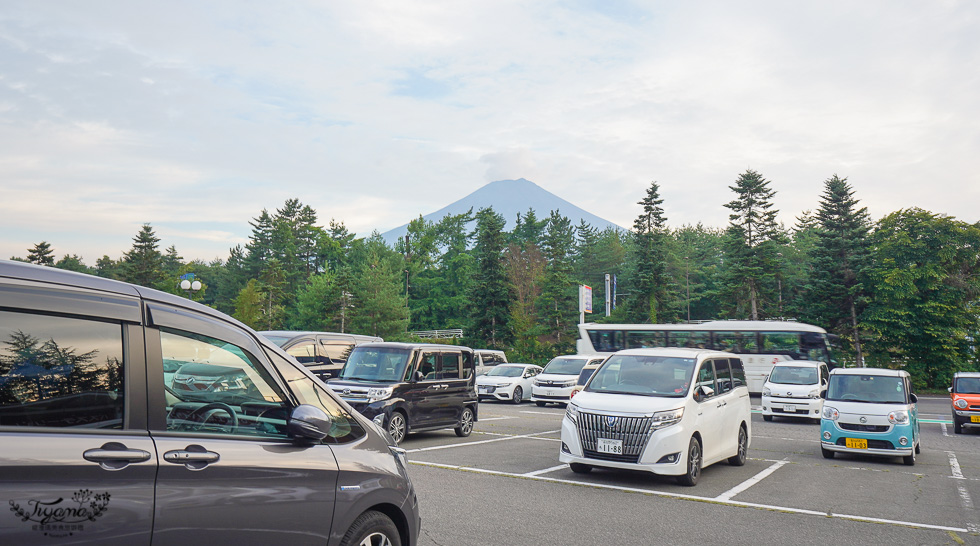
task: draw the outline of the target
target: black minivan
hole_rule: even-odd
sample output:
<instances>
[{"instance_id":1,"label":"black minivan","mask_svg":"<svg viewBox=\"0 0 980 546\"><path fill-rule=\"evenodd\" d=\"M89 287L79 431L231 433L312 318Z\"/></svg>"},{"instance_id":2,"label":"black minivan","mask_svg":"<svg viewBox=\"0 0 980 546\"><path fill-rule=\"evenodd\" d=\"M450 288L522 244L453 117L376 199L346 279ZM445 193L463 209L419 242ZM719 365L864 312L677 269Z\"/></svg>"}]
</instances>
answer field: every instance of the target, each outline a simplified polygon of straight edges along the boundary
<instances>
[{"instance_id":1,"label":"black minivan","mask_svg":"<svg viewBox=\"0 0 980 546\"><path fill-rule=\"evenodd\" d=\"M385 429L398 444L408 433L449 428L454 428L457 435L463 437L469 436L477 419L478 397L475 384L475 367L473 350L467 347L437 344L384 342L358 345L352 351L338 378L329 381L329 386L356 410Z\"/></svg>"},{"instance_id":2,"label":"black minivan","mask_svg":"<svg viewBox=\"0 0 980 546\"><path fill-rule=\"evenodd\" d=\"M380 428L353 410L285 352L244 325L212 309L177 296L129 284L52 268L0 260L0 505L0 544L97 543L101 545L178 544L416 544L420 525L416 494L407 472L405 455Z\"/></svg>"}]
</instances>

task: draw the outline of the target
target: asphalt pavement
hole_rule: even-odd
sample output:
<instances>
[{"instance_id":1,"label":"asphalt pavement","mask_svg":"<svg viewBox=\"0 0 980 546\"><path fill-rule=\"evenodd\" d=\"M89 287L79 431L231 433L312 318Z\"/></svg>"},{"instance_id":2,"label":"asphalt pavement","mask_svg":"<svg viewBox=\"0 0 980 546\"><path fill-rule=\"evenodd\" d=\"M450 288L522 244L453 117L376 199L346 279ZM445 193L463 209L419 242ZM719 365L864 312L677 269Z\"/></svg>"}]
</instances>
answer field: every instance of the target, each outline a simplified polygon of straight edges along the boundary
<instances>
[{"instance_id":1,"label":"asphalt pavement","mask_svg":"<svg viewBox=\"0 0 980 546\"><path fill-rule=\"evenodd\" d=\"M480 420L469 438L459 438L450 430L411 435L401 445L409 451L410 473L419 495L423 522L419 545L463 545L752 544L763 545L852 543L875 544L980 544L980 515L973 501L980 502L980 431L954 436L950 422L949 401L944 397L919 397L922 449L915 466L903 466L901 459L840 455L830 460L821 457L818 424L779 418L767 423L754 411L748 464L740 468L721 463L706 468L697 487L682 487L669 478L638 472L598 469L587 475L576 474L558 460L562 407L486 402L480 404Z\"/></svg>"}]
</instances>

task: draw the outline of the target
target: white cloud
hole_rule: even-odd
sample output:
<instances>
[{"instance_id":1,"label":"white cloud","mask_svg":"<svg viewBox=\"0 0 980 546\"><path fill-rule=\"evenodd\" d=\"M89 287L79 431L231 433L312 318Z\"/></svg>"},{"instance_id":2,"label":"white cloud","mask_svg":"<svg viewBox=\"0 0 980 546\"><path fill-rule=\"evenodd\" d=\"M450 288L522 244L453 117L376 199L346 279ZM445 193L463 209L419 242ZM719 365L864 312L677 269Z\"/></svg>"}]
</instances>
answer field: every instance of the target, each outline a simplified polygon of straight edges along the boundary
<instances>
[{"instance_id":1,"label":"white cloud","mask_svg":"<svg viewBox=\"0 0 980 546\"><path fill-rule=\"evenodd\" d=\"M250 219L294 197L316 208L323 224L333 217L360 234L383 231L440 208L492 180L525 177L585 209L628 227L651 180L660 182L670 223L726 224L730 184L748 167L770 178L787 225L805 209L814 209L825 178L846 175L874 217L913 205L976 222L980 183L976 161L980 94L973 67L980 64L979 6L971 3L820 2L697 2L653 5L576 2L392 2L257 4L220 3L10 3L0 21L0 159L5 197L0 203L0 256L19 254L41 239L71 253L118 255L147 221L186 257L227 256L227 248L248 238Z\"/></svg>"}]
</instances>

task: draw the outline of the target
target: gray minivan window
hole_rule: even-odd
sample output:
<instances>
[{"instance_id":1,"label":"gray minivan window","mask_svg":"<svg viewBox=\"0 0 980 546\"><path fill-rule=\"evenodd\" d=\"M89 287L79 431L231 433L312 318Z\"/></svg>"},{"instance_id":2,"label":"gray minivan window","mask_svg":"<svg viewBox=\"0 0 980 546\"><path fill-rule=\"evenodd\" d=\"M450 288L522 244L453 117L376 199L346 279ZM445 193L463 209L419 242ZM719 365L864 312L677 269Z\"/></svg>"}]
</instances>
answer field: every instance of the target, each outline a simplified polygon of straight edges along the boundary
<instances>
[{"instance_id":1,"label":"gray minivan window","mask_svg":"<svg viewBox=\"0 0 980 546\"><path fill-rule=\"evenodd\" d=\"M202 335L163 328L160 333L163 360L179 364L168 386L165 377L167 430L286 438L286 424L289 407L267 372L252 355L238 346Z\"/></svg>"},{"instance_id":2,"label":"gray minivan window","mask_svg":"<svg viewBox=\"0 0 980 546\"><path fill-rule=\"evenodd\" d=\"M118 429L123 427L124 402L122 325L115 323L6 311L0 311L0 426L75 427Z\"/></svg>"},{"instance_id":3,"label":"gray minivan window","mask_svg":"<svg viewBox=\"0 0 980 546\"><path fill-rule=\"evenodd\" d=\"M359 381L400 382L405 375L409 358L412 353L410 349L383 347L362 347L354 348L344 368L340 372L338 379Z\"/></svg>"}]
</instances>

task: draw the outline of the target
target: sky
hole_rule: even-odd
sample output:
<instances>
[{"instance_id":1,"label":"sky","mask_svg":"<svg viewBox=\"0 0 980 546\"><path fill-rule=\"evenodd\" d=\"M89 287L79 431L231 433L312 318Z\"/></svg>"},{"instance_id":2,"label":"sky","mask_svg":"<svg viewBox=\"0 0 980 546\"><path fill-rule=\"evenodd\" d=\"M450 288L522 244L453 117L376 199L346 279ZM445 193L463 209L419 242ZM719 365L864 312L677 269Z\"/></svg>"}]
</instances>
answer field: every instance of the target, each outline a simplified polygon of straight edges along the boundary
<instances>
[{"instance_id":1,"label":"sky","mask_svg":"<svg viewBox=\"0 0 980 546\"><path fill-rule=\"evenodd\" d=\"M769 179L780 220L789 228L804 211L817 209L826 178L845 176L873 219L914 206L972 223L980 220L980 2L875 0L630 2L621 0L460 1L113 1L5 0L0 15L0 258L23 256L38 242L49 242L58 257L77 253L90 266L101 256L121 257L145 222L153 227L162 249L173 245L184 259L226 259L230 248L248 241L251 220L293 198L316 209L320 225L338 221L360 236L388 230L441 208L492 181L522 177L603 218L629 228L652 181L658 182L669 225L725 226L737 176L751 168Z\"/></svg>"}]
</instances>

